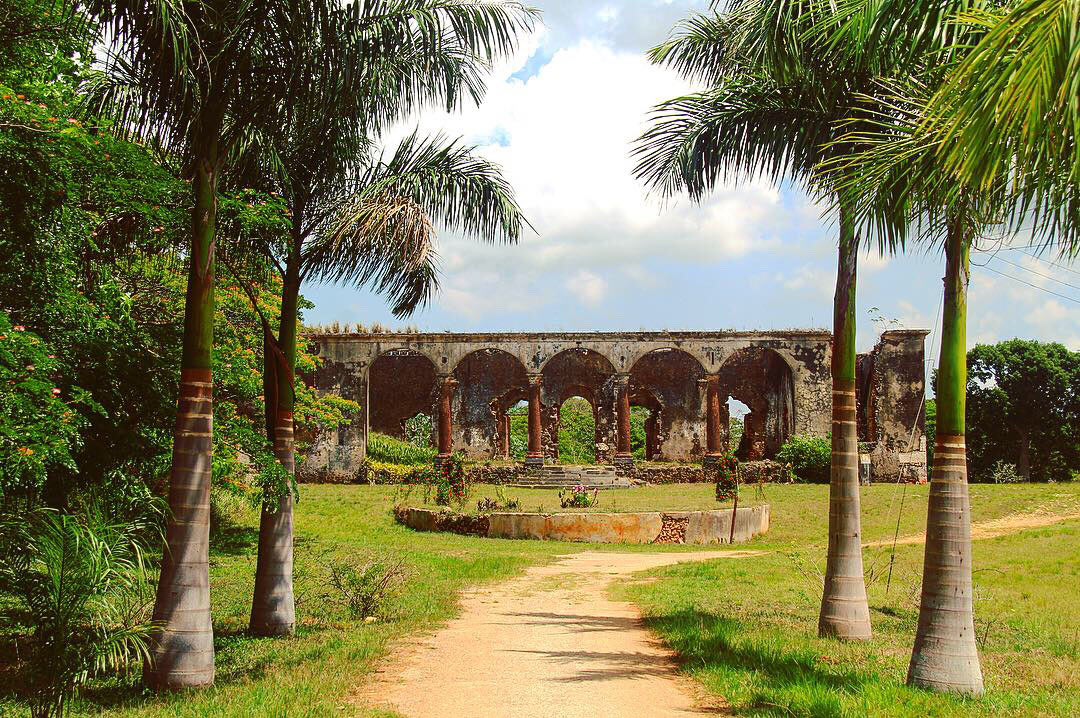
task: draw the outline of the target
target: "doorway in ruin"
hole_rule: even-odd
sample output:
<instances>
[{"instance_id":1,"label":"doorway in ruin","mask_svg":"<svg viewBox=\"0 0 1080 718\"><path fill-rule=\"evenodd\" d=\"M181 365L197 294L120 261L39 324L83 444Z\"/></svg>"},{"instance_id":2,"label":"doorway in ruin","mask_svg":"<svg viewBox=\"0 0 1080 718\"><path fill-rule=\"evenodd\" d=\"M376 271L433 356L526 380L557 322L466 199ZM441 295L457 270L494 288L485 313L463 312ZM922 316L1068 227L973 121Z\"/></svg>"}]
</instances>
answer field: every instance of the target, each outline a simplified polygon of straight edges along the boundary
<instances>
[{"instance_id":1,"label":"doorway in ruin","mask_svg":"<svg viewBox=\"0 0 1080 718\"><path fill-rule=\"evenodd\" d=\"M580 395L574 395L565 399L559 408L557 431L557 459L564 464L596 464L597 447L596 424L596 411L591 401Z\"/></svg>"},{"instance_id":2,"label":"doorway in ruin","mask_svg":"<svg viewBox=\"0 0 1080 718\"><path fill-rule=\"evenodd\" d=\"M742 414L742 436L736 445L729 444L740 460L747 461L773 458L794 431L795 419L794 381L791 368L781 355L771 349L760 347L749 347L734 352L721 367L720 376L722 396L728 396L728 420L725 432L730 433L731 427L730 416L733 409Z\"/></svg>"},{"instance_id":3,"label":"doorway in ruin","mask_svg":"<svg viewBox=\"0 0 1080 718\"><path fill-rule=\"evenodd\" d=\"M405 349L395 349L383 353L373 361L369 371L367 409L370 431L390 436L402 440L409 440L410 430L415 432L423 421L420 416L426 417L426 425L430 426L436 400L436 369L432 361L420 353ZM430 432L428 444L432 441Z\"/></svg>"},{"instance_id":4,"label":"doorway in ruin","mask_svg":"<svg viewBox=\"0 0 1080 718\"><path fill-rule=\"evenodd\" d=\"M542 441L545 456L568 463L590 455L586 450L575 450L572 455L562 456L560 431L564 404L573 397L585 403L575 402L570 405L576 416L584 416L574 431L579 433L587 430L589 413L591 413L593 438L590 463L599 462L607 463L613 460L615 448L615 370L610 361L596 351L575 347L558 353L546 362L542 369L541 413Z\"/></svg>"}]
</instances>

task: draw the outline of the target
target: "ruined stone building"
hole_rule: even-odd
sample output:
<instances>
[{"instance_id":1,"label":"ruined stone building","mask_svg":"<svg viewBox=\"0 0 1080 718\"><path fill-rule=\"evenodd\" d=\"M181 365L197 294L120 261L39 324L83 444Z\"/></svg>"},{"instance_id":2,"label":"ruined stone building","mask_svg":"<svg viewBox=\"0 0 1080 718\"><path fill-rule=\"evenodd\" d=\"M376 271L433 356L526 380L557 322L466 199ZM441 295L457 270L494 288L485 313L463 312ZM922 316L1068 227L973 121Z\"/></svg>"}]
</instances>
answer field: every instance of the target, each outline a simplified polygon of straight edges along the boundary
<instances>
[{"instance_id":1,"label":"ruined stone building","mask_svg":"<svg viewBox=\"0 0 1080 718\"><path fill-rule=\"evenodd\" d=\"M828 436L831 422L831 334L824 331L770 331L766 332L686 332L323 334L308 337L322 363L309 380L318 390L357 400L363 409L361 418L345 429L321 436L305 463L305 471L352 475L365 455L368 431L403 437L406 420L422 413L433 417L439 452L461 451L473 459L509 457L509 408L527 402L529 419L529 463L558 458L559 409L569 397L583 397L593 406L598 461L630 463L630 406L646 408L646 459L695 462L727 445L730 398L745 405L744 433L735 453L743 460L771 458L791 435ZM925 441L923 437L924 330L885 331L874 350L858 358L859 439L869 443L875 480L895 480L900 472L925 478Z\"/></svg>"}]
</instances>

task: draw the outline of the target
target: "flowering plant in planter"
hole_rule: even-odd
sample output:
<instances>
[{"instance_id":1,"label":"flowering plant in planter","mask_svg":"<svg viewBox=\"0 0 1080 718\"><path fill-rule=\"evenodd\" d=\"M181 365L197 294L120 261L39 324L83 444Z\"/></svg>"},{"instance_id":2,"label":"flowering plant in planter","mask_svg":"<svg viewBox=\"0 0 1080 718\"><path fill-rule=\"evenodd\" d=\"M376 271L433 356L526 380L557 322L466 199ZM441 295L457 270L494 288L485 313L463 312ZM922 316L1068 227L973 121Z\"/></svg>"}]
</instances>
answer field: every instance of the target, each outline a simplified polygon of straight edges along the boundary
<instances>
[{"instance_id":1,"label":"flowering plant in planter","mask_svg":"<svg viewBox=\"0 0 1080 718\"><path fill-rule=\"evenodd\" d=\"M584 486L579 484L573 487L568 495L562 491L558 492L562 508L587 508L598 504L598 489L594 489L591 495Z\"/></svg>"},{"instance_id":2,"label":"flowering plant in planter","mask_svg":"<svg viewBox=\"0 0 1080 718\"><path fill-rule=\"evenodd\" d=\"M463 456L458 452L446 458L433 470L431 482L435 493L435 503L440 506L449 506L452 502L463 505L469 494L470 488L464 467Z\"/></svg>"},{"instance_id":3,"label":"flowering plant in planter","mask_svg":"<svg viewBox=\"0 0 1080 718\"><path fill-rule=\"evenodd\" d=\"M716 485L716 501L724 501L736 498L738 494L738 461L732 451L727 450L706 465L706 469L714 474Z\"/></svg>"}]
</instances>

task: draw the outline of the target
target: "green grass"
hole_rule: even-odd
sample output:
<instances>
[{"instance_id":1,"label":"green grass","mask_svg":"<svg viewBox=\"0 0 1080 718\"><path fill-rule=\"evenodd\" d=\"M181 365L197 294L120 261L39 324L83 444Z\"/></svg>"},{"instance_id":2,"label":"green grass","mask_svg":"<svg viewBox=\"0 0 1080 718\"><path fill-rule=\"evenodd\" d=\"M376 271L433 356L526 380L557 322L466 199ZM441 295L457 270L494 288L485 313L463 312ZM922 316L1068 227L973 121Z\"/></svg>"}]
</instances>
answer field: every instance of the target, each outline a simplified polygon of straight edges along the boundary
<instances>
[{"instance_id":1,"label":"green grass","mask_svg":"<svg viewBox=\"0 0 1080 718\"><path fill-rule=\"evenodd\" d=\"M737 716L1080 716L1080 519L974 543L977 634L988 694L978 700L936 695L903 686L917 619L922 545L898 545L889 582L890 546L867 548L864 557L869 577L869 594L875 637L869 644L847 644L815 637L826 541L823 517L827 508L827 487L799 486L768 488L773 524L771 532L749 544L770 553L750 560L687 564L654 571L656 582L632 582L616 587L616 593L637 603L653 629L681 654L685 671L728 701ZM1080 512L1080 484L1006 486L972 485L972 510L976 523L1012 514L1035 512L1074 514ZM863 491L864 537L867 541L889 541L895 533L901 498L892 487L876 486ZM900 522L900 536L918 533L925 523L927 487L907 487Z\"/></svg>"},{"instance_id":2,"label":"green grass","mask_svg":"<svg viewBox=\"0 0 1080 718\"><path fill-rule=\"evenodd\" d=\"M367 450L367 458L372 461L413 467L418 466L430 466L437 453L435 449L428 447L423 447L382 434L373 431L368 437Z\"/></svg>"},{"instance_id":3,"label":"green grass","mask_svg":"<svg viewBox=\"0 0 1080 718\"><path fill-rule=\"evenodd\" d=\"M869 645L849 646L813 638L819 589L813 570L823 564L827 486L768 486L763 497L744 489L743 502L772 504L773 529L749 546L770 552L750 559L686 565L658 572L660 582L648 585L632 581L616 590L642 605L653 627L684 655L686 670L711 690L726 696L740 713L755 715L929 715L1077 715L1079 522L976 543L979 629L989 635L983 652L989 697L969 704L902 688L903 674L914 628L913 590L922 553L918 545L899 548L890 595L885 597L883 577L870 587L877 638ZM253 512L218 538L212 555L211 578L217 648L218 684L204 692L158 697L138 692L134 680L101 682L74 701L73 715L144 716L374 716L355 695L367 674L380 665L392 640L434 628L454 614L459 589L514 576L526 567L577 550L658 550L652 546L606 546L487 539L410 531L394 523L389 510L402 495L395 487L307 485L296 508L298 633L291 639L255 639L245 635L258 539ZM315 575L326 556L392 552L405 553L412 568L410 590L395 602L389 619L367 626L329 604ZM1080 485L972 486L976 522L1041 507L1050 512L1080 511ZM601 508L713 508L711 484L666 486L603 492ZM888 486L873 486L864 492L866 540L885 540L893 535L900 495ZM908 487L900 534L915 533L925 521L925 487ZM888 548L868 550L867 561L879 577L887 566ZM529 501L556 502L551 492L521 491ZM27 713L0 698L0 716Z\"/></svg>"}]
</instances>

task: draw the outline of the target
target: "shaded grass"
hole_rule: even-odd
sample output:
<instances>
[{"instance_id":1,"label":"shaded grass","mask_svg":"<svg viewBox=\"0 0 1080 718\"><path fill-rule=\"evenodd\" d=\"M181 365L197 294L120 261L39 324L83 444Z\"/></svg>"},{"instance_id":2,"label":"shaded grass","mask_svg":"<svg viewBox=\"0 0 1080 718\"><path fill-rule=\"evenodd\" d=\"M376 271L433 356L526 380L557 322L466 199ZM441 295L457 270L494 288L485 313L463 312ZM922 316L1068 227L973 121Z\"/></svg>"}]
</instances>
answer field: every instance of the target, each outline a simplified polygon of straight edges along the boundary
<instances>
[{"instance_id":1,"label":"shaded grass","mask_svg":"<svg viewBox=\"0 0 1080 718\"><path fill-rule=\"evenodd\" d=\"M750 545L771 552L749 561L684 564L654 571L656 582L628 582L613 590L640 605L649 625L680 653L686 671L729 702L737 716L1080 716L1080 521L1074 520L974 543L976 626L988 693L979 700L937 695L903 686L916 624L923 546L914 545L889 546L865 550L874 639L863 644L817 639L816 630L826 536L821 512L827 505L827 487L805 487L793 492L771 490L773 530ZM972 507L976 523L1019 512L1074 513L1080 508L1080 485L972 486ZM868 541L892 538L900 505L883 486L863 489L864 536ZM900 535L917 533L925 523L926 487L909 487L900 521Z\"/></svg>"}]
</instances>

